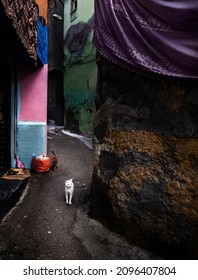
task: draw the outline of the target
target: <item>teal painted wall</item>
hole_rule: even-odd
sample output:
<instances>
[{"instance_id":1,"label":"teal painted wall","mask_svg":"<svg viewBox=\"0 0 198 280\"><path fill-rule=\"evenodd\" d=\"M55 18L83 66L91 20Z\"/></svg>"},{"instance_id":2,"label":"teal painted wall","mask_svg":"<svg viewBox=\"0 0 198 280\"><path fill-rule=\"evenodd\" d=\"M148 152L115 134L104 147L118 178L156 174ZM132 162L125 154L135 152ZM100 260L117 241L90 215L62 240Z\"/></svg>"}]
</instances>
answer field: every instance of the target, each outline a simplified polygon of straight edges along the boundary
<instances>
[{"instance_id":1,"label":"teal painted wall","mask_svg":"<svg viewBox=\"0 0 198 280\"><path fill-rule=\"evenodd\" d=\"M64 18L64 64L65 68L64 75L64 85L65 107L65 127L75 131L77 131L87 136L92 136L93 124L93 119L95 111L95 99L97 75L97 68L95 59L96 57L96 52L92 42L93 36L93 24L94 4L94 0L77 0L77 9L74 13L70 14L71 8L71 0L65 1Z\"/></svg>"},{"instance_id":2,"label":"teal painted wall","mask_svg":"<svg viewBox=\"0 0 198 280\"><path fill-rule=\"evenodd\" d=\"M11 94L11 123L10 134L11 140L10 138L11 143L10 147L11 151L11 166L14 167L16 166L15 150L16 148L16 114L16 94L15 90L16 90L14 85L15 85L14 75L14 71L13 70L12 77Z\"/></svg>"},{"instance_id":3,"label":"teal painted wall","mask_svg":"<svg viewBox=\"0 0 198 280\"><path fill-rule=\"evenodd\" d=\"M32 156L33 153L40 155L46 153L46 123L20 122L19 121L17 128L17 152L21 161L22 161L26 168L31 168L31 164Z\"/></svg>"}]
</instances>

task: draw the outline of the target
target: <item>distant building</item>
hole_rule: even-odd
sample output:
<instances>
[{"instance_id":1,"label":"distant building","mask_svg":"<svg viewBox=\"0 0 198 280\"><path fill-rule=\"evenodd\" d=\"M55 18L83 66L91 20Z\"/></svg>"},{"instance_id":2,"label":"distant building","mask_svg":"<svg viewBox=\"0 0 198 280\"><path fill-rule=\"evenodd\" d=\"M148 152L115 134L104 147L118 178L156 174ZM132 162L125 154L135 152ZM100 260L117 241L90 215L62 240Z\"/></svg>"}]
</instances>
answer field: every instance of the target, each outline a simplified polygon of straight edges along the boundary
<instances>
[{"instance_id":1,"label":"distant building","mask_svg":"<svg viewBox=\"0 0 198 280\"><path fill-rule=\"evenodd\" d=\"M31 164L32 154L41 154L47 152L47 139L46 135L47 121L47 85L48 63L47 55L48 51L48 30L46 24L46 20L47 0L40 1L30 0L25 1L19 0L0 0L0 22L1 26L0 33L1 38L0 47L0 126L0 168L3 169L16 166L16 157L17 155L24 164L26 168L31 168Z\"/></svg>"},{"instance_id":2,"label":"distant building","mask_svg":"<svg viewBox=\"0 0 198 280\"><path fill-rule=\"evenodd\" d=\"M64 0L48 0L48 22L49 32L48 66L48 119L54 120L56 125L64 125L64 104L63 81L63 33L64 11Z\"/></svg>"}]
</instances>

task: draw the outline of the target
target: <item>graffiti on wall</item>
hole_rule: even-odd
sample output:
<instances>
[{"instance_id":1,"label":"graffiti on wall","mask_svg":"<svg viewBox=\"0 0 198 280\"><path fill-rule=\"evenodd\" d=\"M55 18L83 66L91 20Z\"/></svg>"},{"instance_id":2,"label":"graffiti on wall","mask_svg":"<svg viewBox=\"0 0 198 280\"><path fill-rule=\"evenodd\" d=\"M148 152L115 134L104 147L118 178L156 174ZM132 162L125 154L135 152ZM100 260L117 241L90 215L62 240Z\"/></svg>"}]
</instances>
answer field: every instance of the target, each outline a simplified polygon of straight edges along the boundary
<instances>
[{"instance_id":1,"label":"graffiti on wall","mask_svg":"<svg viewBox=\"0 0 198 280\"><path fill-rule=\"evenodd\" d=\"M88 44L88 38L92 32L94 27L94 15L92 15L92 16L87 22L83 22L81 21L76 24L72 25L67 32L65 38L64 42L64 46L68 51L69 52L68 59L68 64L77 64L82 62L88 59L90 59L93 54L93 42L91 42L91 47L87 48ZM95 51L94 54L95 56Z\"/></svg>"},{"instance_id":2,"label":"graffiti on wall","mask_svg":"<svg viewBox=\"0 0 198 280\"><path fill-rule=\"evenodd\" d=\"M65 87L65 104L66 128L67 128L74 132L81 133L87 136L91 136L93 127L93 117L95 110L95 94L97 71L95 60L96 60L96 53L93 42L94 14L93 14L86 20L77 22L71 25L66 33L64 40L65 68L65 77L64 81Z\"/></svg>"}]
</instances>

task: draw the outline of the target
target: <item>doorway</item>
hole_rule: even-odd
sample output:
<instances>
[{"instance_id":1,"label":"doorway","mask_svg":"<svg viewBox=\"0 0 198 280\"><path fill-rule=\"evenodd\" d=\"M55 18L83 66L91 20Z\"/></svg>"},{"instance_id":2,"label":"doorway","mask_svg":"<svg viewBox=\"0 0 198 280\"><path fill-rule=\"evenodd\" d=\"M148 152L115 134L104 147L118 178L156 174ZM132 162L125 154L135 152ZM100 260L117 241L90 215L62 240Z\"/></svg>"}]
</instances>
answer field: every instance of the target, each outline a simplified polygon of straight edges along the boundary
<instances>
[{"instance_id":1,"label":"doorway","mask_svg":"<svg viewBox=\"0 0 198 280\"><path fill-rule=\"evenodd\" d=\"M11 164L10 144L11 140L10 138L11 118L11 69L1 58L0 60L0 112L0 169L3 170L9 168Z\"/></svg>"}]
</instances>

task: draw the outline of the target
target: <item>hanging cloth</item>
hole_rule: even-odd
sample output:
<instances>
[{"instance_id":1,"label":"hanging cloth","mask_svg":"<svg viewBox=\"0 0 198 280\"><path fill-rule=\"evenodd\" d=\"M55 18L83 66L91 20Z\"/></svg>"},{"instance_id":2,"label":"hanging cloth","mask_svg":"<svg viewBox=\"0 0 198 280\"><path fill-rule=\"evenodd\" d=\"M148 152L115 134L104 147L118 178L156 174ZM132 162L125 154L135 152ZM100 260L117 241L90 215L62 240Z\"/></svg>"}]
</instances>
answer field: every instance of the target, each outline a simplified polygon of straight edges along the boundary
<instances>
[{"instance_id":1,"label":"hanging cloth","mask_svg":"<svg viewBox=\"0 0 198 280\"><path fill-rule=\"evenodd\" d=\"M95 22L94 43L97 51L108 59L127 69L142 72L152 72L163 75L175 77L188 78L198 78L198 0L95 0Z\"/></svg>"},{"instance_id":2,"label":"hanging cloth","mask_svg":"<svg viewBox=\"0 0 198 280\"><path fill-rule=\"evenodd\" d=\"M6 15L11 19L12 19L12 24L15 29L17 34L25 48L30 57L36 62L37 60L36 46L37 42L37 11L38 13L36 0L0 0L4 6Z\"/></svg>"}]
</instances>

